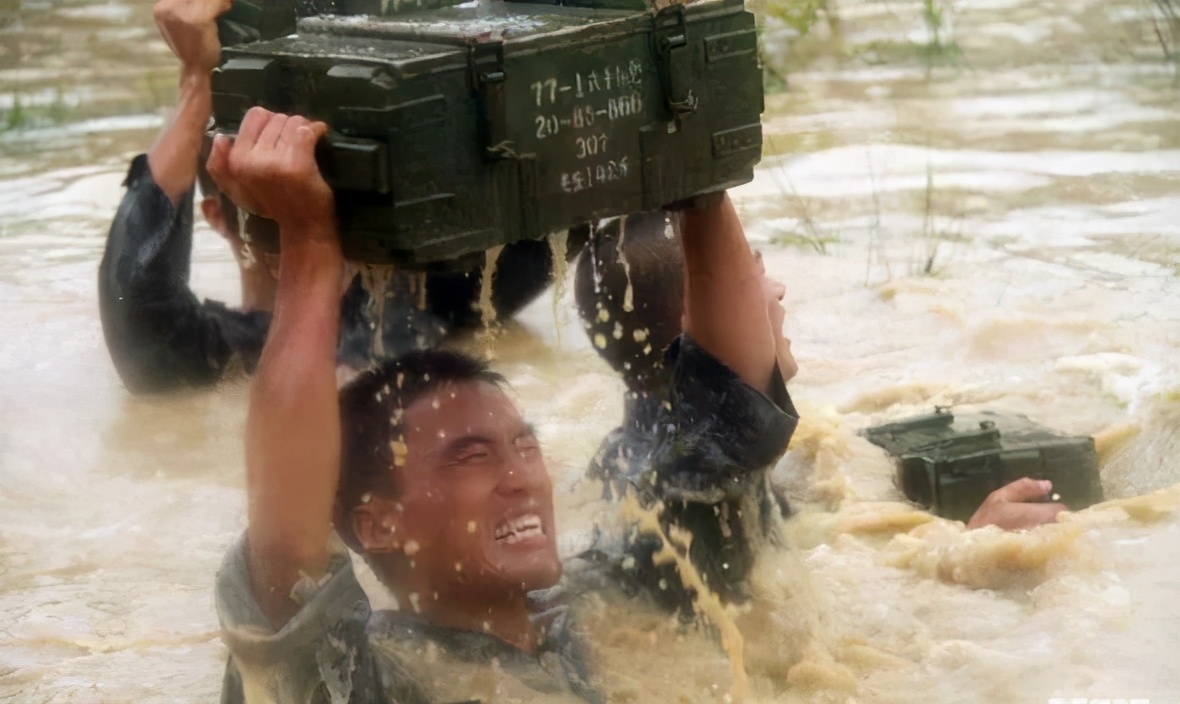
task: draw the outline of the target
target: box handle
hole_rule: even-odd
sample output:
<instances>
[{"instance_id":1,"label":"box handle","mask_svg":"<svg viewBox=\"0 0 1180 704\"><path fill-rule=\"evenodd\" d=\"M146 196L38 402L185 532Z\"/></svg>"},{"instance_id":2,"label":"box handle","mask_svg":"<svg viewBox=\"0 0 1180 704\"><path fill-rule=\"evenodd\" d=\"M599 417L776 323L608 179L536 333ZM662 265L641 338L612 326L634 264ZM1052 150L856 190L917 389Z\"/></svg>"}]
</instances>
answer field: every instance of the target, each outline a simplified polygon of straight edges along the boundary
<instances>
[{"instance_id":1,"label":"box handle","mask_svg":"<svg viewBox=\"0 0 1180 704\"><path fill-rule=\"evenodd\" d=\"M390 171L387 145L375 140L349 137L335 133L329 133L317 146L316 155L319 168L326 182L335 190L382 194L390 193ZM220 129L207 133L207 140L211 140L215 134L224 134L233 139L237 131Z\"/></svg>"}]
</instances>

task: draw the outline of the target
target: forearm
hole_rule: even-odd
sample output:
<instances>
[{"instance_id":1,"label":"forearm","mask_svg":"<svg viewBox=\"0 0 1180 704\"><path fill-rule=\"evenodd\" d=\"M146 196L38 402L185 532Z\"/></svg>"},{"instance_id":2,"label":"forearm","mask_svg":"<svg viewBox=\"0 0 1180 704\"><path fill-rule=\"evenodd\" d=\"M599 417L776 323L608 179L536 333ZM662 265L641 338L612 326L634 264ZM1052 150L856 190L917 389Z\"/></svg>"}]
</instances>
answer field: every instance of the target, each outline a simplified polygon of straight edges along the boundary
<instances>
[{"instance_id":1,"label":"forearm","mask_svg":"<svg viewBox=\"0 0 1180 704\"><path fill-rule=\"evenodd\" d=\"M259 605L276 626L286 622L299 608L287 595L303 573L318 578L326 567L334 499L339 476L340 434L335 371L335 354L339 322L339 296L343 262L337 242L302 239L295 243L284 237L281 263L282 275L278 286L274 318L252 387L247 425L247 462L249 502L248 538L253 585Z\"/></svg>"},{"instance_id":2,"label":"forearm","mask_svg":"<svg viewBox=\"0 0 1180 704\"><path fill-rule=\"evenodd\" d=\"M726 194L713 206L684 210L681 216L681 239L685 262L685 301L686 331L703 348L732 370L742 381L759 390L767 390L775 364L775 341L770 328L763 289L763 279L732 203Z\"/></svg>"},{"instance_id":3,"label":"forearm","mask_svg":"<svg viewBox=\"0 0 1180 704\"><path fill-rule=\"evenodd\" d=\"M196 178L197 166L212 107L212 100L209 73L186 67L182 68L176 110L148 153L148 163L155 181L173 203L177 203L192 188Z\"/></svg>"}]
</instances>

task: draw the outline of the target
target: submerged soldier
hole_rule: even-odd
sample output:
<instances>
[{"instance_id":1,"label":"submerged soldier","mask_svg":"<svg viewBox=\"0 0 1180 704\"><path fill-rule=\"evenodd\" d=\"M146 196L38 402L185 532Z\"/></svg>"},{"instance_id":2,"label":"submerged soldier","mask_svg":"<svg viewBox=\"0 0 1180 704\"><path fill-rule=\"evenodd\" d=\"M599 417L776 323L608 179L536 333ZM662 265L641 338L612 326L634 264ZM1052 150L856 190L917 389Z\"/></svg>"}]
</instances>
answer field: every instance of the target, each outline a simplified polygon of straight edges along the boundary
<instances>
[{"instance_id":1,"label":"submerged soldier","mask_svg":"<svg viewBox=\"0 0 1180 704\"><path fill-rule=\"evenodd\" d=\"M641 473L643 460L659 437L658 424L671 373L661 352L672 344L687 323L684 302L683 256L662 212L633 215L600 228L579 259L575 271L574 293L582 323L598 354L621 376L626 386L623 424L607 436L591 464L589 475L603 481L608 498L627 491ZM987 495L968 523L968 529L994 525L1012 531L1052 522L1065 507L1062 503L1044 501L1053 491L1049 481L1021 478ZM764 287L767 317L776 334L776 352L785 380L792 378L797 370L788 339L780 334L786 317L782 302L786 287L766 275L760 255L755 254ZM773 494L785 516L788 504L780 493Z\"/></svg>"},{"instance_id":2,"label":"submerged soldier","mask_svg":"<svg viewBox=\"0 0 1180 704\"><path fill-rule=\"evenodd\" d=\"M334 221L332 194L316 168L312 149L327 127L255 108L248 113L232 148L224 138L215 143L209 170L235 201L278 221L282 241L275 317L255 374L247 422L248 528L228 554L217 579L217 607L230 657L224 701L327 702L453 702L487 697L488 679L472 672L497 673L501 697L529 701L542 697L603 701L592 649L574 626L579 610L561 597L594 589L621 589L656 608L684 607L694 596L676 568L654 555L664 545L659 530L596 546L563 565L557 554L552 485L535 435L504 390L503 379L476 360L448 351L416 351L366 371L338 393L333 370L340 317L338 280L344 265ZM767 498L768 469L785 450L797 422L781 369L779 332L769 323L763 277L727 196L698 197L681 215L686 326L664 355L668 379L654 437L635 483L640 499L656 512L665 536L707 529L708 546L692 541L689 557L708 587L730 601L738 600L759 546L776 541L778 512ZM359 586L347 556L329 544L334 531L365 560L402 609L375 611ZM684 543L670 547L684 558Z\"/></svg>"},{"instance_id":3,"label":"submerged soldier","mask_svg":"<svg viewBox=\"0 0 1180 704\"><path fill-rule=\"evenodd\" d=\"M229 0L159 0L153 10L161 33L182 65L176 110L148 153L133 158L125 182L127 191L112 223L98 277L100 312L106 344L119 375L131 393L149 393L217 383L236 362L251 372L255 367L272 319L276 259L268 255L257 260L242 241L235 204L217 190L199 165L212 103L210 76L221 55L215 19L229 8ZM383 346L388 354L435 345L450 332L477 325L480 317L473 304L478 300L482 272L478 271L431 275L426 282L425 309L418 309L419 296L408 275L397 275L390 287L394 297L382 307ZM241 270L242 306L237 309L215 301L200 301L188 286L192 243L194 186L199 180L203 195L199 206L209 225L229 242ZM541 293L549 283L552 255L545 241L530 241L511 244L502 251L493 283L492 300L498 316L509 317ZM338 352L341 363L358 370L370 364L373 346L369 312L373 300L356 275L342 274L342 287L346 286Z\"/></svg>"}]
</instances>

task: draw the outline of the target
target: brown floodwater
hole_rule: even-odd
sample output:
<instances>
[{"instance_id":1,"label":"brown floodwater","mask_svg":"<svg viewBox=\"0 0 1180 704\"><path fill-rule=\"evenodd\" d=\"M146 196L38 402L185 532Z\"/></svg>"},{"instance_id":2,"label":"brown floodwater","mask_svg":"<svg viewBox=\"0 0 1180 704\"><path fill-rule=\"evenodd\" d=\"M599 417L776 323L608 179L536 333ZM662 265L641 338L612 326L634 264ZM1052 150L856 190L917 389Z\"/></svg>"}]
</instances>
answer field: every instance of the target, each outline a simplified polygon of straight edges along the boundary
<instances>
[{"instance_id":1,"label":"brown floodwater","mask_svg":"<svg viewBox=\"0 0 1180 704\"><path fill-rule=\"evenodd\" d=\"M741 661L730 660L708 639L648 613L621 620L606 603L590 617L618 701L727 701L744 679L749 701L836 702L1045 702L1063 698L1180 701L1180 133L1180 89L1156 39L1149 2L983 0L945 8L941 53L915 50L927 38L918 3L840 2L836 38L822 20L788 78L790 90L767 99L767 156L754 182L733 192L749 230L788 289L788 329L801 371L791 386L805 419L777 474L800 511L787 527L793 550L761 561L754 604L713 618L718 633L731 621L741 635ZM213 575L226 546L242 528L244 381L168 398L132 398L122 388L103 347L95 294L95 272L128 158L149 145L173 92L173 61L152 27L148 0L0 0L0 702L214 702L225 657L212 604ZM1098 435L1106 503L1026 533L974 530L928 516L901 501L887 458L855 434L866 425L929 410L934 404L1017 412L1063 431ZM621 415L621 388L584 339L567 292L540 300L495 341L498 362L543 435L569 541L604 510L580 479L588 457ZM202 295L232 302L239 293L232 254L203 226L196 238L192 285Z\"/></svg>"}]
</instances>

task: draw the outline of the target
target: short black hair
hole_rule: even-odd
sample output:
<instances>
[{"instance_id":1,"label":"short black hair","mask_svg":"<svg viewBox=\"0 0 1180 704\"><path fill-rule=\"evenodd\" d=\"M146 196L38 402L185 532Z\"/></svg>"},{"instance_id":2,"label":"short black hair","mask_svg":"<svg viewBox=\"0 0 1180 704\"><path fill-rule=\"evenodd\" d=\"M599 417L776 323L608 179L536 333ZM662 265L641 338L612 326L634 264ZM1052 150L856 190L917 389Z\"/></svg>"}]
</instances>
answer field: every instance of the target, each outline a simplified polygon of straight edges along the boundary
<instances>
[{"instance_id":1,"label":"short black hair","mask_svg":"<svg viewBox=\"0 0 1180 704\"><path fill-rule=\"evenodd\" d=\"M360 545L352 531L349 517L353 508L362 503L366 494L373 493L396 497L398 486L393 445L404 437L403 412L425 394L449 383L484 382L499 386L506 383L504 376L490 370L486 362L456 351L444 350L423 350L409 352L380 364L360 374L339 392L339 407L341 426L341 472L338 486L335 521L337 531L346 544L359 552Z\"/></svg>"},{"instance_id":2,"label":"short black hair","mask_svg":"<svg viewBox=\"0 0 1180 704\"><path fill-rule=\"evenodd\" d=\"M578 261L575 276L574 293L582 323L598 354L622 376L629 389L636 392L647 392L658 382L664 350L680 334L684 292L683 256L664 211L637 214L613 221L598 229L583 249Z\"/></svg>"}]
</instances>

